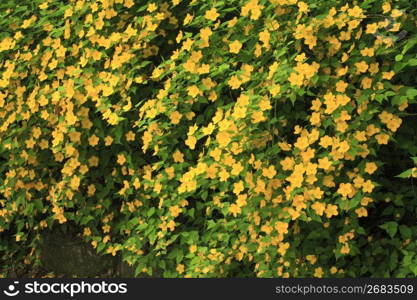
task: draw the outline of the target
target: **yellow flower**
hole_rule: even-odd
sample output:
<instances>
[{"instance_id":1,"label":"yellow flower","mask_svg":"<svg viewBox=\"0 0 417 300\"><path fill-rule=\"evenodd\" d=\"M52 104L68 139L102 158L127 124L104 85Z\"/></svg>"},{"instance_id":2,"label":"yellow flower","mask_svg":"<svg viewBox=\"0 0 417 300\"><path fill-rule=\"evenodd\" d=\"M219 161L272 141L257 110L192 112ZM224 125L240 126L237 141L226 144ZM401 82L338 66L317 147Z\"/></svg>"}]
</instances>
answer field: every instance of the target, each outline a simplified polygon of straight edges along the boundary
<instances>
[{"instance_id":1,"label":"yellow flower","mask_svg":"<svg viewBox=\"0 0 417 300\"><path fill-rule=\"evenodd\" d=\"M176 225L174 221L172 220L170 220L167 225L167 228L171 229L170 230L170 231L174 231Z\"/></svg>"},{"instance_id":2,"label":"yellow flower","mask_svg":"<svg viewBox=\"0 0 417 300\"><path fill-rule=\"evenodd\" d=\"M187 25L187 24L191 23L191 22L193 18L193 16L188 13L187 13L186 17L184 19L183 25Z\"/></svg>"},{"instance_id":3,"label":"yellow flower","mask_svg":"<svg viewBox=\"0 0 417 300\"><path fill-rule=\"evenodd\" d=\"M375 186L373 184L370 180L367 180L362 186L364 192L366 192L371 193Z\"/></svg>"},{"instance_id":4,"label":"yellow flower","mask_svg":"<svg viewBox=\"0 0 417 300\"><path fill-rule=\"evenodd\" d=\"M136 189L140 188L141 184L138 178L135 178L134 183L133 181L133 185L135 188ZM166 169L167 172L170 177L171 180L173 176L173 173L172 176L169 175L171 175L168 171L168 169ZM174 171L172 166L172 168L172 174Z\"/></svg>"},{"instance_id":5,"label":"yellow flower","mask_svg":"<svg viewBox=\"0 0 417 300\"><path fill-rule=\"evenodd\" d=\"M325 136L321 138L319 144L324 148L326 148L332 145L333 144L333 140L332 138L328 136Z\"/></svg>"},{"instance_id":6,"label":"yellow flower","mask_svg":"<svg viewBox=\"0 0 417 300\"><path fill-rule=\"evenodd\" d=\"M337 192L343 196L343 197L347 197L349 195L353 192L353 188L351 184L350 183L344 184L346 183L341 183Z\"/></svg>"},{"instance_id":7,"label":"yellow flower","mask_svg":"<svg viewBox=\"0 0 417 300\"><path fill-rule=\"evenodd\" d=\"M185 268L183 264L178 264L176 268L176 271L180 274L184 273L184 270Z\"/></svg>"},{"instance_id":8,"label":"yellow flower","mask_svg":"<svg viewBox=\"0 0 417 300\"><path fill-rule=\"evenodd\" d=\"M221 160L220 159L220 155L221 157L222 151L218 148L216 148L210 152L210 156L214 158L217 161Z\"/></svg>"},{"instance_id":9,"label":"yellow flower","mask_svg":"<svg viewBox=\"0 0 417 300\"><path fill-rule=\"evenodd\" d=\"M264 46L268 48L269 46L270 38L270 34L268 30L266 28L264 31L260 32L259 36L259 40L264 44Z\"/></svg>"},{"instance_id":10,"label":"yellow flower","mask_svg":"<svg viewBox=\"0 0 417 300\"><path fill-rule=\"evenodd\" d=\"M307 254L306 259L310 264L315 264L316 260L317 262L317 257L314 255L308 255Z\"/></svg>"},{"instance_id":11,"label":"yellow flower","mask_svg":"<svg viewBox=\"0 0 417 300\"><path fill-rule=\"evenodd\" d=\"M88 141L90 146L96 146L98 144L99 140L99 138L95 135L91 135L93 136L89 137Z\"/></svg>"},{"instance_id":12,"label":"yellow flower","mask_svg":"<svg viewBox=\"0 0 417 300\"><path fill-rule=\"evenodd\" d=\"M269 225L267 224L263 224L265 225L262 225L260 230L264 232L268 235L272 232L273 228Z\"/></svg>"},{"instance_id":13,"label":"yellow flower","mask_svg":"<svg viewBox=\"0 0 417 300\"><path fill-rule=\"evenodd\" d=\"M211 135L213 132L215 128L214 124L213 123L209 123L207 126L207 127L202 128L202 133L203 131L204 135Z\"/></svg>"},{"instance_id":14,"label":"yellow flower","mask_svg":"<svg viewBox=\"0 0 417 300\"><path fill-rule=\"evenodd\" d=\"M232 169L231 174L235 176L237 176L241 173L244 168L241 163L234 163L232 167Z\"/></svg>"},{"instance_id":15,"label":"yellow flower","mask_svg":"<svg viewBox=\"0 0 417 300\"><path fill-rule=\"evenodd\" d=\"M179 123L180 122L182 115L177 111L173 111L175 112L171 113L170 117L171 121L171 123L175 125Z\"/></svg>"},{"instance_id":16,"label":"yellow flower","mask_svg":"<svg viewBox=\"0 0 417 300\"><path fill-rule=\"evenodd\" d=\"M104 139L105 143L105 146L110 146L112 144L113 140L114 139L110 136L106 136Z\"/></svg>"},{"instance_id":17,"label":"yellow flower","mask_svg":"<svg viewBox=\"0 0 417 300\"><path fill-rule=\"evenodd\" d=\"M259 103L259 108L263 111L271 109L272 107L270 103L269 99L262 99Z\"/></svg>"},{"instance_id":18,"label":"yellow flower","mask_svg":"<svg viewBox=\"0 0 417 300\"><path fill-rule=\"evenodd\" d=\"M383 13L387 13L387 12L391 11L391 4L388 2L386 2L382 5Z\"/></svg>"},{"instance_id":19,"label":"yellow flower","mask_svg":"<svg viewBox=\"0 0 417 300\"><path fill-rule=\"evenodd\" d=\"M328 170L331 166L332 165L331 161L329 161L328 157L325 157L321 159L318 159L318 167L324 169L324 170Z\"/></svg>"},{"instance_id":20,"label":"yellow flower","mask_svg":"<svg viewBox=\"0 0 417 300\"><path fill-rule=\"evenodd\" d=\"M197 141L196 137L190 135L185 141L185 144L192 150L196 149L195 148L196 143Z\"/></svg>"},{"instance_id":21,"label":"yellow flower","mask_svg":"<svg viewBox=\"0 0 417 300\"><path fill-rule=\"evenodd\" d=\"M350 252L350 248L348 244L345 244L341 247L340 252L342 254L348 254Z\"/></svg>"},{"instance_id":22,"label":"yellow flower","mask_svg":"<svg viewBox=\"0 0 417 300\"><path fill-rule=\"evenodd\" d=\"M157 9L157 5L154 3L150 3L148 6L147 11L149 12L153 12Z\"/></svg>"},{"instance_id":23,"label":"yellow flower","mask_svg":"<svg viewBox=\"0 0 417 300\"><path fill-rule=\"evenodd\" d=\"M403 15L402 11L398 10L399 9L394 9L393 11L392 9L391 16L394 18L396 18Z\"/></svg>"},{"instance_id":24,"label":"yellow flower","mask_svg":"<svg viewBox=\"0 0 417 300\"><path fill-rule=\"evenodd\" d=\"M288 79L291 84L291 85L298 86L302 86L304 81L304 75L293 72Z\"/></svg>"},{"instance_id":25,"label":"yellow flower","mask_svg":"<svg viewBox=\"0 0 417 300\"><path fill-rule=\"evenodd\" d=\"M264 168L262 171L262 175L270 179L272 179L276 174L277 173L274 166L271 165L269 168Z\"/></svg>"},{"instance_id":26,"label":"yellow flower","mask_svg":"<svg viewBox=\"0 0 417 300\"><path fill-rule=\"evenodd\" d=\"M368 24L366 28L366 33L369 34L375 34L378 28L378 24L376 23L371 23L373 24Z\"/></svg>"},{"instance_id":27,"label":"yellow flower","mask_svg":"<svg viewBox=\"0 0 417 300\"><path fill-rule=\"evenodd\" d=\"M292 170L295 164L295 162L293 158L287 157L285 159L280 162L280 163L282 166L284 171L287 170Z\"/></svg>"},{"instance_id":28,"label":"yellow flower","mask_svg":"<svg viewBox=\"0 0 417 300\"><path fill-rule=\"evenodd\" d=\"M174 162L179 163L185 162L184 161L184 155L178 150L176 150L173 154L173 158Z\"/></svg>"},{"instance_id":29,"label":"yellow flower","mask_svg":"<svg viewBox=\"0 0 417 300\"><path fill-rule=\"evenodd\" d=\"M84 228L83 233L84 236L90 236L91 234L91 229L87 227L88 228Z\"/></svg>"},{"instance_id":30,"label":"yellow flower","mask_svg":"<svg viewBox=\"0 0 417 300\"><path fill-rule=\"evenodd\" d=\"M247 194L241 194L239 195L238 196L236 202L236 204L240 207L242 207L246 205L247 203L246 198L247 200Z\"/></svg>"},{"instance_id":31,"label":"yellow flower","mask_svg":"<svg viewBox=\"0 0 417 300\"><path fill-rule=\"evenodd\" d=\"M341 80L339 80L336 84L336 91L341 93L345 92L345 91L348 86L349 85L345 82Z\"/></svg>"},{"instance_id":32,"label":"yellow flower","mask_svg":"<svg viewBox=\"0 0 417 300\"><path fill-rule=\"evenodd\" d=\"M231 137L229 133L225 131L221 131L216 135L216 139L219 144L221 147L225 147L230 143L231 139Z\"/></svg>"},{"instance_id":33,"label":"yellow flower","mask_svg":"<svg viewBox=\"0 0 417 300\"><path fill-rule=\"evenodd\" d=\"M332 218L330 217L338 215L337 205L336 207L336 205L328 204L325 211L327 218Z\"/></svg>"},{"instance_id":34,"label":"yellow flower","mask_svg":"<svg viewBox=\"0 0 417 300\"><path fill-rule=\"evenodd\" d=\"M317 112L313 112L311 115L310 119L310 123L314 126L319 126L321 123L321 114Z\"/></svg>"},{"instance_id":35,"label":"yellow flower","mask_svg":"<svg viewBox=\"0 0 417 300\"><path fill-rule=\"evenodd\" d=\"M220 182L225 182L230 176L230 174L224 169L223 169L219 172L219 176Z\"/></svg>"},{"instance_id":36,"label":"yellow flower","mask_svg":"<svg viewBox=\"0 0 417 300\"><path fill-rule=\"evenodd\" d=\"M317 173L317 169L318 165L314 163L309 162L305 168L305 171L307 175L315 175Z\"/></svg>"},{"instance_id":37,"label":"yellow flower","mask_svg":"<svg viewBox=\"0 0 417 300\"><path fill-rule=\"evenodd\" d=\"M378 73L379 69L379 64L377 63L371 63L369 69L370 74L374 75ZM381 84L380 82L379 84Z\"/></svg>"},{"instance_id":38,"label":"yellow flower","mask_svg":"<svg viewBox=\"0 0 417 300\"><path fill-rule=\"evenodd\" d=\"M303 150L307 148L309 146L309 142L307 137L298 137L296 143L293 145L297 148L301 150Z\"/></svg>"},{"instance_id":39,"label":"yellow flower","mask_svg":"<svg viewBox=\"0 0 417 300\"><path fill-rule=\"evenodd\" d=\"M80 184L80 178L77 176L73 176L75 177L72 177L70 184L70 185L73 190L77 190Z\"/></svg>"},{"instance_id":40,"label":"yellow flower","mask_svg":"<svg viewBox=\"0 0 417 300\"><path fill-rule=\"evenodd\" d=\"M367 89L371 88L372 84L372 79L368 77L364 77L361 82L361 85L363 89Z\"/></svg>"},{"instance_id":41,"label":"yellow flower","mask_svg":"<svg viewBox=\"0 0 417 300\"><path fill-rule=\"evenodd\" d=\"M244 107L239 106L235 107L233 114L232 114L235 119L240 119L245 117L246 116L247 108L245 107Z\"/></svg>"},{"instance_id":42,"label":"yellow flower","mask_svg":"<svg viewBox=\"0 0 417 300\"><path fill-rule=\"evenodd\" d=\"M233 204L230 205L229 209L229 213L233 214L234 218L235 217L239 214L241 213L241 208L237 205L233 203Z\"/></svg>"},{"instance_id":43,"label":"yellow flower","mask_svg":"<svg viewBox=\"0 0 417 300\"><path fill-rule=\"evenodd\" d=\"M392 79L392 78L395 74L395 72L393 71L389 71L391 72L382 72L383 77L381 78L388 80Z\"/></svg>"},{"instance_id":44,"label":"yellow flower","mask_svg":"<svg viewBox=\"0 0 417 300\"><path fill-rule=\"evenodd\" d=\"M32 149L35 145L36 143L34 139L30 139L26 141L25 140L26 146L28 149Z\"/></svg>"},{"instance_id":45,"label":"yellow flower","mask_svg":"<svg viewBox=\"0 0 417 300\"><path fill-rule=\"evenodd\" d=\"M219 14L217 12L216 8L211 8L211 9L206 11L205 16L205 18L214 22L218 18Z\"/></svg>"},{"instance_id":46,"label":"yellow flower","mask_svg":"<svg viewBox=\"0 0 417 300\"><path fill-rule=\"evenodd\" d=\"M389 135L381 133L381 134L376 135L375 137L379 145L380 144L388 144L389 136Z\"/></svg>"},{"instance_id":47,"label":"yellow flower","mask_svg":"<svg viewBox=\"0 0 417 300\"><path fill-rule=\"evenodd\" d=\"M124 155L122 154L118 154L117 163L121 165L123 165L126 161L126 159Z\"/></svg>"},{"instance_id":48,"label":"yellow flower","mask_svg":"<svg viewBox=\"0 0 417 300\"><path fill-rule=\"evenodd\" d=\"M271 90L269 90L272 96L274 97L279 93L281 88L280 85L276 85L278 84L274 85L269 89Z\"/></svg>"},{"instance_id":49,"label":"yellow flower","mask_svg":"<svg viewBox=\"0 0 417 300\"><path fill-rule=\"evenodd\" d=\"M368 212L366 208L362 207L358 208L355 211L355 212L358 216L359 218L362 217L366 217L368 216Z\"/></svg>"},{"instance_id":50,"label":"yellow flower","mask_svg":"<svg viewBox=\"0 0 417 300\"><path fill-rule=\"evenodd\" d=\"M374 53L374 49L372 48L365 48L360 51L361 53L361 55L366 56L373 57L375 52Z\"/></svg>"},{"instance_id":51,"label":"yellow flower","mask_svg":"<svg viewBox=\"0 0 417 300\"><path fill-rule=\"evenodd\" d=\"M286 243L280 243L277 251L281 256L285 255L285 254L288 249L290 245L288 242L284 242Z\"/></svg>"},{"instance_id":52,"label":"yellow flower","mask_svg":"<svg viewBox=\"0 0 417 300\"><path fill-rule=\"evenodd\" d=\"M322 216L325 210L325 204L321 202L314 202L311 206L311 208L315 211L317 215Z\"/></svg>"},{"instance_id":53,"label":"yellow flower","mask_svg":"<svg viewBox=\"0 0 417 300\"><path fill-rule=\"evenodd\" d=\"M309 11L308 3L307 5L306 3L301 1L302 2L299 2L297 3L299 10L300 13L308 13Z\"/></svg>"},{"instance_id":54,"label":"yellow flower","mask_svg":"<svg viewBox=\"0 0 417 300\"><path fill-rule=\"evenodd\" d=\"M111 245L107 250L106 253L111 254L113 255L111 256L115 256L120 249L120 246L117 246L115 247Z\"/></svg>"},{"instance_id":55,"label":"yellow flower","mask_svg":"<svg viewBox=\"0 0 417 300\"><path fill-rule=\"evenodd\" d=\"M169 210L172 216L173 217L175 218L176 217L181 213L182 209L177 205L170 207Z\"/></svg>"},{"instance_id":56,"label":"yellow flower","mask_svg":"<svg viewBox=\"0 0 417 300\"><path fill-rule=\"evenodd\" d=\"M301 62L306 59L306 57L305 53L302 53L300 54L295 57L295 61L300 62Z\"/></svg>"},{"instance_id":57,"label":"yellow flower","mask_svg":"<svg viewBox=\"0 0 417 300\"><path fill-rule=\"evenodd\" d=\"M192 253L195 253L197 250L197 246L196 245L192 245L189 247L189 251Z\"/></svg>"},{"instance_id":58,"label":"yellow flower","mask_svg":"<svg viewBox=\"0 0 417 300\"><path fill-rule=\"evenodd\" d=\"M239 53L240 50L242 46L242 43L240 41L236 40L229 45L230 52L235 54Z\"/></svg>"},{"instance_id":59,"label":"yellow flower","mask_svg":"<svg viewBox=\"0 0 417 300\"><path fill-rule=\"evenodd\" d=\"M191 86L187 88L188 94L190 96L194 98L199 95L201 94L201 92L197 86L196 85L192 85L194 86Z\"/></svg>"},{"instance_id":60,"label":"yellow flower","mask_svg":"<svg viewBox=\"0 0 417 300\"><path fill-rule=\"evenodd\" d=\"M127 141L134 141L135 139L135 133L133 131L129 131L125 136Z\"/></svg>"},{"instance_id":61,"label":"yellow flower","mask_svg":"<svg viewBox=\"0 0 417 300\"><path fill-rule=\"evenodd\" d=\"M228 82L228 84L232 89L236 89L240 87L241 83L242 83L236 75L233 75Z\"/></svg>"},{"instance_id":62,"label":"yellow flower","mask_svg":"<svg viewBox=\"0 0 417 300\"><path fill-rule=\"evenodd\" d=\"M252 122L255 124L266 120L266 118L262 111L255 111L252 115Z\"/></svg>"},{"instance_id":63,"label":"yellow flower","mask_svg":"<svg viewBox=\"0 0 417 300\"><path fill-rule=\"evenodd\" d=\"M88 187L88 191L87 192L89 196L95 195L94 194L96 190L95 186L92 184L91 183Z\"/></svg>"},{"instance_id":64,"label":"yellow flower","mask_svg":"<svg viewBox=\"0 0 417 300\"><path fill-rule=\"evenodd\" d=\"M283 222L279 221L275 224L275 228L279 234L284 234L288 233L288 223Z\"/></svg>"},{"instance_id":65,"label":"yellow flower","mask_svg":"<svg viewBox=\"0 0 417 300\"><path fill-rule=\"evenodd\" d=\"M315 271L313 276L318 278L322 278L322 277L324 273L321 267L317 267L319 268L315 268Z\"/></svg>"},{"instance_id":66,"label":"yellow flower","mask_svg":"<svg viewBox=\"0 0 417 300\"><path fill-rule=\"evenodd\" d=\"M360 73L365 73L368 69L369 66L368 65L365 61L360 61L362 62L355 63L355 65L357 69Z\"/></svg>"},{"instance_id":67,"label":"yellow flower","mask_svg":"<svg viewBox=\"0 0 417 300\"><path fill-rule=\"evenodd\" d=\"M388 128L389 129L393 132L396 132L398 128L399 128L402 123L402 119L395 116L393 116L386 124Z\"/></svg>"},{"instance_id":68,"label":"yellow flower","mask_svg":"<svg viewBox=\"0 0 417 300\"><path fill-rule=\"evenodd\" d=\"M234 187L233 192L234 194L239 195L244 189L243 181L238 181L240 182L234 183Z\"/></svg>"},{"instance_id":69,"label":"yellow flower","mask_svg":"<svg viewBox=\"0 0 417 300\"><path fill-rule=\"evenodd\" d=\"M378 167L377 166L374 162L369 162L371 163L366 163L365 168L365 172L369 173L367 174L372 174L376 171Z\"/></svg>"},{"instance_id":70,"label":"yellow flower","mask_svg":"<svg viewBox=\"0 0 417 300\"><path fill-rule=\"evenodd\" d=\"M124 6L127 8L129 8L133 6L135 4L133 0L125 0L124 2Z\"/></svg>"}]
</instances>

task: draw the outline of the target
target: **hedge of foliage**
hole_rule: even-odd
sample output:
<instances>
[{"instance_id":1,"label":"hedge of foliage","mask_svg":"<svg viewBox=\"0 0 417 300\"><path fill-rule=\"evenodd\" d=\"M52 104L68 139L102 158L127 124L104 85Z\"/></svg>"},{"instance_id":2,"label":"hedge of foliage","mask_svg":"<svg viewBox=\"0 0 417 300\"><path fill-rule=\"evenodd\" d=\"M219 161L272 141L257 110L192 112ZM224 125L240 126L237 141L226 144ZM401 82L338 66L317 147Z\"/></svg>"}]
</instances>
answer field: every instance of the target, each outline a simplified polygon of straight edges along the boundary
<instances>
[{"instance_id":1,"label":"hedge of foliage","mask_svg":"<svg viewBox=\"0 0 417 300\"><path fill-rule=\"evenodd\" d=\"M39 264L39 241L42 230L65 224L75 224L85 240L103 254L119 255L136 269L137 275L144 273L167 277L411 277L417 276L417 199L413 179L417 174L416 110L417 96L417 37L416 8L412 0L319 1L275 0L172 0L168 1L120 0L1 0L0 9L0 257L3 276L7 276L11 265Z\"/></svg>"}]
</instances>

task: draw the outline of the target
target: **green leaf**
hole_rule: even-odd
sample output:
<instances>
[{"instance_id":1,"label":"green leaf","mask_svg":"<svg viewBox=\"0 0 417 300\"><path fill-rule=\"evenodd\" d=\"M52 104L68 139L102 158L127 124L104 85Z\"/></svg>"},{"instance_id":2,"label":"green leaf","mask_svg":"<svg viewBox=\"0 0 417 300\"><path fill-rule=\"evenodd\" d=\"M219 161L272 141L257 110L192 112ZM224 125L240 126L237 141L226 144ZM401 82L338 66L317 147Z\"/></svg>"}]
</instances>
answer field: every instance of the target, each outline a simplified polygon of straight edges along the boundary
<instances>
[{"instance_id":1,"label":"green leaf","mask_svg":"<svg viewBox=\"0 0 417 300\"><path fill-rule=\"evenodd\" d=\"M412 236L412 230L408 227L404 225L400 225L399 228L401 236L405 239L410 239Z\"/></svg>"},{"instance_id":2,"label":"green leaf","mask_svg":"<svg viewBox=\"0 0 417 300\"><path fill-rule=\"evenodd\" d=\"M402 54L404 54L409 50L416 44L417 44L417 37L415 36L411 38L410 38L405 45L402 51Z\"/></svg>"},{"instance_id":3,"label":"green leaf","mask_svg":"<svg viewBox=\"0 0 417 300\"><path fill-rule=\"evenodd\" d=\"M406 94L409 99L415 98L417 95L417 89L412 88L408 88L410 89L407 89Z\"/></svg>"},{"instance_id":4,"label":"green leaf","mask_svg":"<svg viewBox=\"0 0 417 300\"><path fill-rule=\"evenodd\" d=\"M412 253L408 253L404 256L403 260L403 264L404 266L408 266L412 264L413 256L413 254Z\"/></svg>"},{"instance_id":5,"label":"green leaf","mask_svg":"<svg viewBox=\"0 0 417 300\"><path fill-rule=\"evenodd\" d=\"M408 65L413 66L417 66L417 60L415 57L414 59L410 59L408 62Z\"/></svg>"},{"instance_id":6,"label":"green leaf","mask_svg":"<svg viewBox=\"0 0 417 300\"><path fill-rule=\"evenodd\" d=\"M363 227L359 226L356 230L356 231L358 234L365 235L366 233L366 232Z\"/></svg>"},{"instance_id":7,"label":"green leaf","mask_svg":"<svg viewBox=\"0 0 417 300\"><path fill-rule=\"evenodd\" d=\"M179 249L176 256L176 261L178 265L182 260L184 256L183 250Z\"/></svg>"},{"instance_id":8,"label":"green leaf","mask_svg":"<svg viewBox=\"0 0 417 300\"><path fill-rule=\"evenodd\" d=\"M209 220L207 223L207 229L210 229L215 227L216 226L216 222L212 221L214 220Z\"/></svg>"},{"instance_id":9,"label":"green leaf","mask_svg":"<svg viewBox=\"0 0 417 300\"><path fill-rule=\"evenodd\" d=\"M396 176L394 177L401 178L410 178L412 173L412 169L408 169L410 170L407 170Z\"/></svg>"},{"instance_id":10,"label":"green leaf","mask_svg":"<svg viewBox=\"0 0 417 300\"><path fill-rule=\"evenodd\" d=\"M155 208L153 207L149 209L147 213L147 217L151 217L155 212Z\"/></svg>"},{"instance_id":11,"label":"green leaf","mask_svg":"<svg viewBox=\"0 0 417 300\"><path fill-rule=\"evenodd\" d=\"M393 105L400 105L408 99L406 98L408 97L404 96L397 95L393 97L391 101Z\"/></svg>"},{"instance_id":12,"label":"green leaf","mask_svg":"<svg viewBox=\"0 0 417 300\"><path fill-rule=\"evenodd\" d=\"M411 265L410 268L412 272L413 272L416 277L417 275L417 264L413 264L415 265Z\"/></svg>"},{"instance_id":13,"label":"green leaf","mask_svg":"<svg viewBox=\"0 0 417 300\"><path fill-rule=\"evenodd\" d=\"M362 198L362 193L357 193L354 198L352 198L349 202L349 209L356 208L361 200Z\"/></svg>"},{"instance_id":14,"label":"green leaf","mask_svg":"<svg viewBox=\"0 0 417 300\"><path fill-rule=\"evenodd\" d=\"M392 221L385 223L379 226L380 228L385 230L392 239L398 231L398 224L396 222Z\"/></svg>"},{"instance_id":15,"label":"green leaf","mask_svg":"<svg viewBox=\"0 0 417 300\"><path fill-rule=\"evenodd\" d=\"M389 267L391 271L395 269L397 267L398 263L398 255L397 251L393 251L391 254L389 263Z\"/></svg>"},{"instance_id":16,"label":"green leaf","mask_svg":"<svg viewBox=\"0 0 417 300\"><path fill-rule=\"evenodd\" d=\"M380 94L379 94L375 96L375 100L376 99L378 103L382 103L383 99L384 101L384 96Z\"/></svg>"},{"instance_id":17,"label":"green leaf","mask_svg":"<svg viewBox=\"0 0 417 300\"><path fill-rule=\"evenodd\" d=\"M99 243L96 250L98 251L96 252L100 252L104 249L105 245L104 243Z\"/></svg>"}]
</instances>

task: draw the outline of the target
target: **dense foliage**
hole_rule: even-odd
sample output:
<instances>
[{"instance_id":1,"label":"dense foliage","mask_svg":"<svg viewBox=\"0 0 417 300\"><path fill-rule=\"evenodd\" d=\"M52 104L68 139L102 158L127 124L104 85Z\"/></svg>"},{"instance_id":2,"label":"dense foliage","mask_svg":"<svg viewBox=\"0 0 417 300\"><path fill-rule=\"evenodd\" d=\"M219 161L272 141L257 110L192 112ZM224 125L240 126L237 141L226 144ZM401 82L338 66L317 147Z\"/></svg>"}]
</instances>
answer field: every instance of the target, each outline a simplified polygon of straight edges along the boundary
<instances>
[{"instance_id":1,"label":"dense foliage","mask_svg":"<svg viewBox=\"0 0 417 300\"><path fill-rule=\"evenodd\" d=\"M417 275L417 200L413 180L417 175L412 158L417 164L416 119L417 51L416 7L412 0L364 1L230 0L226 1L186 0L155 1L133 0L1 0L0 8L0 257L3 276L7 276L10 264L38 264L40 231L62 224L75 224L83 237L101 253L120 254L140 272L167 277L400 277Z\"/></svg>"}]
</instances>

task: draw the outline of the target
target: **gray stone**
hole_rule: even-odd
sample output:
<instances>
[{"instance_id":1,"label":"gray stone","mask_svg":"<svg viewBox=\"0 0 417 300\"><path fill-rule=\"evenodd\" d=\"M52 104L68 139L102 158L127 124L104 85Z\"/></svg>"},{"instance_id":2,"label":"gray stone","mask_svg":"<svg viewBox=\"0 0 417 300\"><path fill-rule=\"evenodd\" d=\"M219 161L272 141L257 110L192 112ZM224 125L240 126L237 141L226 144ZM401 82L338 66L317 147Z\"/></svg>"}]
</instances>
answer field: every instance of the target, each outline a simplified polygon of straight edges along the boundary
<instances>
[{"instance_id":1,"label":"gray stone","mask_svg":"<svg viewBox=\"0 0 417 300\"><path fill-rule=\"evenodd\" d=\"M134 266L130 266L127 262L122 261L119 263L118 270L119 276L123 278L134 278L135 276L135 268Z\"/></svg>"},{"instance_id":2,"label":"gray stone","mask_svg":"<svg viewBox=\"0 0 417 300\"><path fill-rule=\"evenodd\" d=\"M89 244L85 242L75 234L75 228L67 225L65 226L57 226L52 230L43 232L41 238L41 263L43 268L49 272L53 272L57 276L61 275L68 277L114 277L114 273L117 268L118 258L110 255L103 255L97 254L95 249Z\"/></svg>"}]
</instances>

